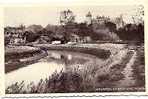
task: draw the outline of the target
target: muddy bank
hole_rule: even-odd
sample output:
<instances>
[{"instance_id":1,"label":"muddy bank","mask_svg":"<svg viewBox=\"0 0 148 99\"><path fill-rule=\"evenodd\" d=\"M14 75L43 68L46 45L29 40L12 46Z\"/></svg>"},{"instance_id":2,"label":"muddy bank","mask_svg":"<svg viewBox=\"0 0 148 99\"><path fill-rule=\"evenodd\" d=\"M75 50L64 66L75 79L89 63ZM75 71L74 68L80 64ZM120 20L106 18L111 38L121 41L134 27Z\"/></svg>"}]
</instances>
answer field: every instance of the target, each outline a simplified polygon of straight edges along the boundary
<instances>
[{"instance_id":1,"label":"muddy bank","mask_svg":"<svg viewBox=\"0 0 148 99\"><path fill-rule=\"evenodd\" d=\"M5 59L5 71L6 73L14 70L28 65L31 64L35 63L36 61L46 56L47 56L47 55L46 51L41 50L38 48L26 46L12 46L14 47L6 48Z\"/></svg>"},{"instance_id":2,"label":"muddy bank","mask_svg":"<svg viewBox=\"0 0 148 99\"><path fill-rule=\"evenodd\" d=\"M41 50L38 48L27 46L7 46L9 47L5 47L5 62L9 62L10 60L14 61L22 58L33 56L35 54L41 53Z\"/></svg>"}]
</instances>

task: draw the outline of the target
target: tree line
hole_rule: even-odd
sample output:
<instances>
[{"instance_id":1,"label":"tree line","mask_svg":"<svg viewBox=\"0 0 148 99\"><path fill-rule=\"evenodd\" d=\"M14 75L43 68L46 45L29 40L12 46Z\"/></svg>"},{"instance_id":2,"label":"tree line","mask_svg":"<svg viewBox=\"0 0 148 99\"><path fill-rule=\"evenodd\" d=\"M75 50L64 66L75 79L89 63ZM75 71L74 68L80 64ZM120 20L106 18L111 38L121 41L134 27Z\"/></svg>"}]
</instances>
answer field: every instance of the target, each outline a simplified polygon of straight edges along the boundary
<instances>
[{"instance_id":1,"label":"tree line","mask_svg":"<svg viewBox=\"0 0 148 99\"><path fill-rule=\"evenodd\" d=\"M44 39L48 42L50 42L53 40L60 40L64 42L62 43L66 43L70 41L71 41L71 39L72 35L76 35L80 38L83 39L86 37L90 37L92 41L97 41L101 40L106 41L116 41L120 40L125 41L132 41L144 43L144 24L143 20L141 23L130 23L126 24L118 29L117 28L117 24L112 21L108 20L109 18L106 19L103 24L101 24L97 23L98 20L96 19L100 17L97 17L92 23L88 24L86 23L88 22L83 22L79 23L75 21L75 16L72 11L68 10L66 11L62 11L60 17L60 25L53 25L49 24L45 27L43 27L40 25L36 25L36 24L26 27L25 30L24 36L26 36L26 41L27 43L31 42L35 42L36 40L42 38L40 37L45 36L48 38ZM5 31L7 27L6 27L4 31ZM7 40L6 38L5 40Z\"/></svg>"}]
</instances>

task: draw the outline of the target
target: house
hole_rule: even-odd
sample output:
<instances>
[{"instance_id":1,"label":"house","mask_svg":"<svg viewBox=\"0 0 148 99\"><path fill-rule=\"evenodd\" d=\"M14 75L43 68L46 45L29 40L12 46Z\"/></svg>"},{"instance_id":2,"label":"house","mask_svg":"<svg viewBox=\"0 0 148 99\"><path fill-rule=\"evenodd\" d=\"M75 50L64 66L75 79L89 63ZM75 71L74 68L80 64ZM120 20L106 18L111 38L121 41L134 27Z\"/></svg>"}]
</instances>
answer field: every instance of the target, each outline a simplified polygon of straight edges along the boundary
<instances>
[{"instance_id":1,"label":"house","mask_svg":"<svg viewBox=\"0 0 148 99\"><path fill-rule=\"evenodd\" d=\"M43 36L43 35L39 37L34 43L40 44L45 43L50 43L51 42L49 37L47 36Z\"/></svg>"},{"instance_id":2,"label":"house","mask_svg":"<svg viewBox=\"0 0 148 99\"><path fill-rule=\"evenodd\" d=\"M61 41L59 40L54 40L56 41L52 41L51 44L56 44L54 45L58 44L61 44Z\"/></svg>"},{"instance_id":3,"label":"house","mask_svg":"<svg viewBox=\"0 0 148 99\"><path fill-rule=\"evenodd\" d=\"M75 34L71 34L70 37L70 42L79 42L80 41L80 37L79 36Z\"/></svg>"},{"instance_id":4,"label":"house","mask_svg":"<svg viewBox=\"0 0 148 99\"><path fill-rule=\"evenodd\" d=\"M23 26L19 26L21 27L8 27L4 28L4 34L6 39L7 37L7 40L9 40L8 44L13 45L14 44L15 45L24 44L26 42L25 31L25 27Z\"/></svg>"}]
</instances>

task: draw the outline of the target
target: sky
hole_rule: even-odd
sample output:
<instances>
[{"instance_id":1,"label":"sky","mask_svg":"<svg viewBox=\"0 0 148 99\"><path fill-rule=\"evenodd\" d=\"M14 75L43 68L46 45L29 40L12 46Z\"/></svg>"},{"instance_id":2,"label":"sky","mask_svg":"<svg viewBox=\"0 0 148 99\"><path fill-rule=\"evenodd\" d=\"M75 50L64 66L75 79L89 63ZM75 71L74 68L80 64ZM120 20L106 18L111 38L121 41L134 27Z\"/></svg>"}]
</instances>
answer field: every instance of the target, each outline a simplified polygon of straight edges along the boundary
<instances>
[{"instance_id":1,"label":"sky","mask_svg":"<svg viewBox=\"0 0 148 99\"><path fill-rule=\"evenodd\" d=\"M23 24L27 26L34 24L42 25L44 27L49 24L51 24L55 25L59 24L60 11L66 10L70 9L74 14L76 17L76 22L84 22L85 20L85 15L90 11L92 14L94 18L98 15L102 15L112 17L110 18L116 17L121 15L119 14L123 14L124 21L127 23L133 22L132 21L131 15L135 15L135 8L136 10L138 6L134 6L128 5L130 6L125 5L123 6L118 5L114 6L113 5L111 6L56 6L48 6L36 7L38 6L32 7L6 7L4 10L4 22L5 26L18 26L21 24Z\"/></svg>"}]
</instances>

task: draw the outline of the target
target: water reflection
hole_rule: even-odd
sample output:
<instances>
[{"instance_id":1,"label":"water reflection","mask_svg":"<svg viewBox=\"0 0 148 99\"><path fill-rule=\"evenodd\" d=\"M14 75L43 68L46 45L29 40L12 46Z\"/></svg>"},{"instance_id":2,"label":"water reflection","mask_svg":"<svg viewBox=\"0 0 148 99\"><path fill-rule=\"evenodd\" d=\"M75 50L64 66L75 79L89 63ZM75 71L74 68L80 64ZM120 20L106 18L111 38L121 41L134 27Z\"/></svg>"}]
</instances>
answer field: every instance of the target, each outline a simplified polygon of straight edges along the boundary
<instances>
[{"instance_id":1,"label":"water reflection","mask_svg":"<svg viewBox=\"0 0 148 99\"><path fill-rule=\"evenodd\" d=\"M20 69L13 71L7 74L6 75L6 86L11 85L13 83L18 82L25 81L26 84L28 84L33 81L34 83L38 83L40 79L44 79L49 77L51 75L56 71L57 71L57 73L61 71L63 68L64 70L64 65L62 64L57 64L54 62L46 63L48 62L40 62L30 65L26 66L28 67L24 67Z\"/></svg>"}]
</instances>

